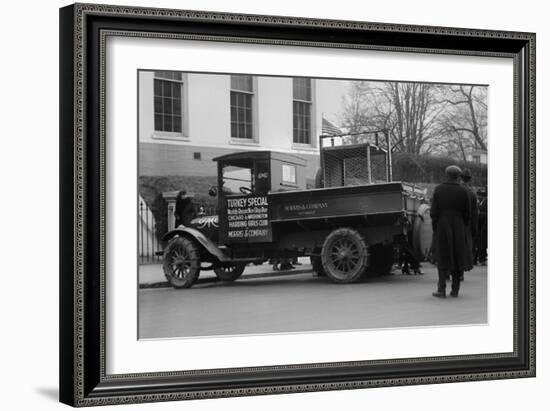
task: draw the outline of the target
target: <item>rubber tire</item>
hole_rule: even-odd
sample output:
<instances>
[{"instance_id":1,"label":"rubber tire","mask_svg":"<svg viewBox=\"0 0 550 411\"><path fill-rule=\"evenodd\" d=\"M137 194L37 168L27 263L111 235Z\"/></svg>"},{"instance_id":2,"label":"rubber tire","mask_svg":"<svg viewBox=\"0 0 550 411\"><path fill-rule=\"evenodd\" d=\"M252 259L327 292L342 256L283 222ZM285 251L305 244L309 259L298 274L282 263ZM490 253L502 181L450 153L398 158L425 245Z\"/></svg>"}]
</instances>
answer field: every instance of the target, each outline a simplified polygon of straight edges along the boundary
<instances>
[{"instance_id":1,"label":"rubber tire","mask_svg":"<svg viewBox=\"0 0 550 411\"><path fill-rule=\"evenodd\" d=\"M338 228L331 232L326 238L321 251L322 266L326 274L333 282L340 283L351 283L359 280L366 270L368 263L368 251L366 243L361 233L354 229L350 228ZM330 254L335 243L344 239L350 241L357 250L359 258L357 263L350 272L342 276L331 261Z\"/></svg>"},{"instance_id":2,"label":"rubber tire","mask_svg":"<svg viewBox=\"0 0 550 411\"><path fill-rule=\"evenodd\" d=\"M317 274L318 277L324 277L326 276L326 272L324 270L321 257L317 256L310 256L310 261L313 269Z\"/></svg>"},{"instance_id":3,"label":"rubber tire","mask_svg":"<svg viewBox=\"0 0 550 411\"><path fill-rule=\"evenodd\" d=\"M227 282L235 281L237 279L243 274L245 268L245 264L240 263L231 267L230 271L225 270L223 266L222 268L214 269L214 271L217 277L221 280ZM230 267L225 267L226 269Z\"/></svg>"},{"instance_id":4,"label":"rubber tire","mask_svg":"<svg viewBox=\"0 0 550 411\"><path fill-rule=\"evenodd\" d=\"M163 262L163 269L165 276L172 287L176 288L176 289L189 288L195 283L199 276L201 268L200 254L199 247L193 240L180 236L176 236L171 239L164 251ZM184 274L183 278L180 278L175 275L171 262L172 262L171 254L178 248L184 249L189 257L190 264L188 273Z\"/></svg>"},{"instance_id":5,"label":"rubber tire","mask_svg":"<svg viewBox=\"0 0 550 411\"><path fill-rule=\"evenodd\" d=\"M393 265L394 261L394 252L393 245L387 245L377 244L369 248L370 253L370 257L369 264L366 271L366 276L373 277L380 276L389 274L392 270Z\"/></svg>"}]
</instances>

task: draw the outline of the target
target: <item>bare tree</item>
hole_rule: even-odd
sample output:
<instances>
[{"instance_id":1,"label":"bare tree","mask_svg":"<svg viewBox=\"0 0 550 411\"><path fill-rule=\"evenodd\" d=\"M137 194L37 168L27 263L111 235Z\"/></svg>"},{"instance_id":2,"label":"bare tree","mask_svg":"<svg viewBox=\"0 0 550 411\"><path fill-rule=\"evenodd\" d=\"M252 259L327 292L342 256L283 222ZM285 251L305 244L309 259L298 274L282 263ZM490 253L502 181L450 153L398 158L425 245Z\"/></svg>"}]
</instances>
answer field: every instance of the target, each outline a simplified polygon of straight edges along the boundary
<instances>
[{"instance_id":1,"label":"bare tree","mask_svg":"<svg viewBox=\"0 0 550 411\"><path fill-rule=\"evenodd\" d=\"M449 106L442 120L443 127L448 133L453 135L472 149L478 149L487 150L487 87L472 85L449 86L445 97L440 102Z\"/></svg>"},{"instance_id":2,"label":"bare tree","mask_svg":"<svg viewBox=\"0 0 550 411\"><path fill-rule=\"evenodd\" d=\"M342 99L343 110L341 120L341 127L350 133L357 133L368 130L382 128L380 125L378 108L380 104L377 98L378 94L372 82L360 81L352 81L348 88L348 94ZM355 135L350 138L351 143L356 143L361 142L362 138L360 135Z\"/></svg>"},{"instance_id":3,"label":"bare tree","mask_svg":"<svg viewBox=\"0 0 550 411\"><path fill-rule=\"evenodd\" d=\"M479 86L454 86L423 83L389 82L372 82L362 81L350 83L348 94L344 97L341 127L353 133L371 129L385 129L389 131L392 147L397 151L415 154L427 154L446 155L465 160L475 148L486 149L486 129L487 115L486 88ZM357 135L352 142L360 142L362 137Z\"/></svg>"},{"instance_id":4,"label":"bare tree","mask_svg":"<svg viewBox=\"0 0 550 411\"><path fill-rule=\"evenodd\" d=\"M435 121L440 107L434 105L435 88L432 84L418 83L388 82L355 82L350 85L349 93L344 100L344 107L341 125L351 132L375 128L389 130L391 141L396 150L406 152L418 154L424 151L427 142L434 137L434 132Z\"/></svg>"},{"instance_id":5,"label":"bare tree","mask_svg":"<svg viewBox=\"0 0 550 411\"><path fill-rule=\"evenodd\" d=\"M434 131L435 121L439 113L440 108L434 104L434 99L435 89L433 85L424 83L401 83L394 82L388 83L388 87L393 103L395 114L393 117L394 125L393 133L397 142L401 147L401 151L418 154L424 151L427 143L435 137Z\"/></svg>"}]
</instances>

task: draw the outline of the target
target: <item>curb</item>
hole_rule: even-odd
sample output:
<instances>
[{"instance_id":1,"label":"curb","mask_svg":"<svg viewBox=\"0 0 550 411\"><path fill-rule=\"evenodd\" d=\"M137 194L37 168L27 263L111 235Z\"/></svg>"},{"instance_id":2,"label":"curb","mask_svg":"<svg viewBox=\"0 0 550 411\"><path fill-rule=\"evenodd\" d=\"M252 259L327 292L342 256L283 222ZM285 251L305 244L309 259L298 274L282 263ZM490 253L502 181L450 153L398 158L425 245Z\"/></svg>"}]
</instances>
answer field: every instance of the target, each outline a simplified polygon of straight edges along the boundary
<instances>
[{"instance_id":1,"label":"curb","mask_svg":"<svg viewBox=\"0 0 550 411\"><path fill-rule=\"evenodd\" d=\"M240 280L263 278L294 275L299 274L310 273L314 273L313 268L305 269L299 269L282 271L276 272L278 271L271 272L250 274L241 276ZM162 281L160 282L156 282L139 284L139 289L173 288L167 281ZM219 283L225 283L216 277L199 279L198 279L195 284Z\"/></svg>"}]
</instances>

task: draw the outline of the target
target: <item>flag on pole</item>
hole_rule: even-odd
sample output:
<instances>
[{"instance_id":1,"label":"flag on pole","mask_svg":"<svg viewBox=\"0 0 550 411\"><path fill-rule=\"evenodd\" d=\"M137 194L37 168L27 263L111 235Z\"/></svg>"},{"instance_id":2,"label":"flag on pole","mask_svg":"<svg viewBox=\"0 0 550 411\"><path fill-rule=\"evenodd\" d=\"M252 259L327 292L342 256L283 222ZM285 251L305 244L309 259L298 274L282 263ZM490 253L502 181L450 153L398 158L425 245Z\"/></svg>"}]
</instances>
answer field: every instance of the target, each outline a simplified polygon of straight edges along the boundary
<instances>
[{"instance_id":1,"label":"flag on pole","mask_svg":"<svg viewBox=\"0 0 550 411\"><path fill-rule=\"evenodd\" d=\"M323 117L322 120L322 134L325 135L338 135L342 134L342 131L336 126L328 120Z\"/></svg>"}]
</instances>

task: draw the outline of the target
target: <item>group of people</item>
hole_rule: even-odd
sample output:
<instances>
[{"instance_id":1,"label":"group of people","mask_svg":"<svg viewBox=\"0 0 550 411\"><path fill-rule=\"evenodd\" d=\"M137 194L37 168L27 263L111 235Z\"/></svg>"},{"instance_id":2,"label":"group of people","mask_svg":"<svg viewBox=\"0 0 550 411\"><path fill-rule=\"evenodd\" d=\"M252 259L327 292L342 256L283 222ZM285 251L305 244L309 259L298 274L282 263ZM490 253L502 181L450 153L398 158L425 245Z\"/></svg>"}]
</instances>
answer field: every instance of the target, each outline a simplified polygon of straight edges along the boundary
<instances>
[{"instance_id":1,"label":"group of people","mask_svg":"<svg viewBox=\"0 0 550 411\"><path fill-rule=\"evenodd\" d=\"M478 191L477 196L471 185L472 175L469 169L461 170L457 165L451 165L445 169L446 181L435 188L432 199L431 210L432 226L434 234L433 241L433 248L438 270L438 279L437 290L431 294L435 297L446 298L446 282L451 278L451 297L458 297L461 282L464 277L464 272L472 269L476 263L486 264L487 252L487 193L483 190Z\"/></svg>"}]
</instances>

